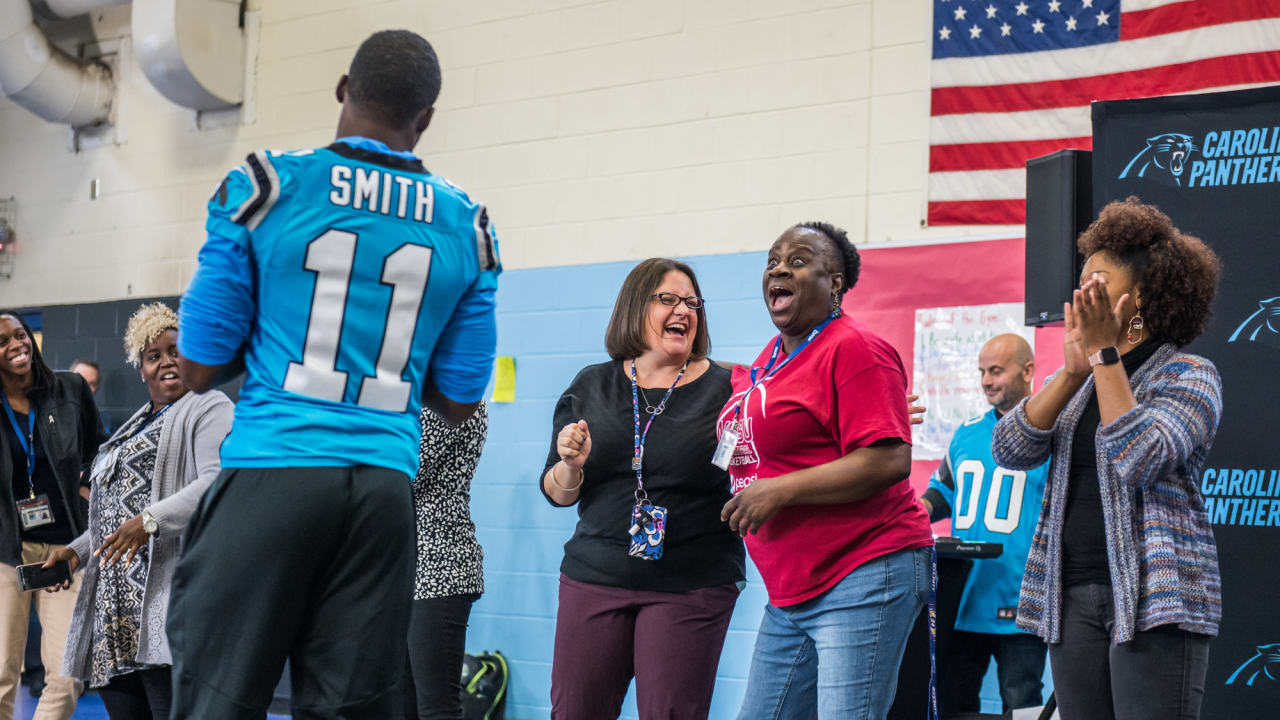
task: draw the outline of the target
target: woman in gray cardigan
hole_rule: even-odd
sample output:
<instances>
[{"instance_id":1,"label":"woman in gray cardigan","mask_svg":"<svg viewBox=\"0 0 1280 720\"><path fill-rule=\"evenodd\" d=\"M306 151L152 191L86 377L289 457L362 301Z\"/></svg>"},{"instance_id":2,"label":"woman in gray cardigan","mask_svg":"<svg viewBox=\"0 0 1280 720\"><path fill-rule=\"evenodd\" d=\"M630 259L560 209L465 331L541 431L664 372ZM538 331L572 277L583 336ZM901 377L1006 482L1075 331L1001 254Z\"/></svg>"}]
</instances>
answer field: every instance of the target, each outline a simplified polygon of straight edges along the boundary
<instances>
[{"instance_id":1,"label":"woman in gray cardigan","mask_svg":"<svg viewBox=\"0 0 1280 720\"><path fill-rule=\"evenodd\" d=\"M93 467L88 530L49 561L63 560L86 571L69 632L63 672L97 689L111 719L169 718L171 657L165 631L171 580L181 547L181 536L201 497L220 471L219 449L232 424L233 403L218 390L199 395L189 392L177 374L177 315L161 302L142 306L130 320L124 339L128 360L139 369L152 399L102 445Z\"/></svg>"},{"instance_id":2,"label":"woman in gray cardigan","mask_svg":"<svg viewBox=\"0 0 1280 720\"><path fill-rule=\"evenodd\" d=\"M1047 640L1058 704L1064 720L1193 720L1198 717L1205 685L1210 637L1216 634L1221 614L1220 580L1215 541L1198 482L1222 413L1221 379L1212 361L1180 350L1204 331L1219 277L1219 259L1200 239L1182 234L1160 210L1131 198L1109 204L1077 242L1086 259L1080 288L1066 307L1065 366L1037 393L1000 419L993 436L993 456L1000 465L1014 470L1031 469L1052 458L1041 512L1023 580L1016 625Z\"/></svg>"}]
</instances>

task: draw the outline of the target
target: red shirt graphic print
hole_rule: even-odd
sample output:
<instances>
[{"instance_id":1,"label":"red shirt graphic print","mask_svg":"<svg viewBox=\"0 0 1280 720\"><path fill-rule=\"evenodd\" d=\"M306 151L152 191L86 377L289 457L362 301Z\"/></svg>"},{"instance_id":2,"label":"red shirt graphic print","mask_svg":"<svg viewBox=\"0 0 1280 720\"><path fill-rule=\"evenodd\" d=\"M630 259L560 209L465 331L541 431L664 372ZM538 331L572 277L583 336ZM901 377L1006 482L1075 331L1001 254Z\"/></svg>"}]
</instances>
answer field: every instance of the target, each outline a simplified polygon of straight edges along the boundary
<instances>
[{"instance_id":1,"label":"red shirt graphic print","mask_svg":"<svg viewBox=\"0 0 1280 720\"><path fill-rule=\"evenodd\" d=\"M794 360L752 390L741 413L738 442L728 468L734 494L760 477L770 478L837 460L855 450L886 439L911 440L906 400L906 381L901 359L892 346L847 316L840 316L818 335ZM796 505L784 508L746 541L747 549L761 573L772 604L781 607L801 603L827 591L863 563L895 551L930 546L932 535L927 515L905 479L870 497L857 502L829 505ZM738 366L732 377L733 394L717 419L717 436L722 436L751 385L749 369ZM768 363L773 344L771 340L752 365L761 368Z\"/></svg>"}]
</instances>

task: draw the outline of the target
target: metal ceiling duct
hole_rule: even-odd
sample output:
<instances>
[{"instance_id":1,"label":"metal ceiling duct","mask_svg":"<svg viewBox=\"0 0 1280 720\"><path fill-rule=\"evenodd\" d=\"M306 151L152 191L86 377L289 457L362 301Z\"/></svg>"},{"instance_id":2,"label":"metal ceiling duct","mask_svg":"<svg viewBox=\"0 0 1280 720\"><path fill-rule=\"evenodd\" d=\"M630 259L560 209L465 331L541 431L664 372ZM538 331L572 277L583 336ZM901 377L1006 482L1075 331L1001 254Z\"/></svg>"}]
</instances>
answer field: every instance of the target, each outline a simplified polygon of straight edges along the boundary
<instances>
[{"instance_id":1,"label":"metal ceiling duct","mask_svg":"<svg viewBox=\"0 0 1280 720\"><path fill-rule=\"evenodd\" d=\"M245 36L241 26L241 0L134 0L132 11L132 31L134 51L144 73L153 85L169 100L185 107L201 111L215 110L233 107L242 102L245 60Z\"/></svg>"},{"instance_id":2,"label":"metal ceiling duct","mask_svg":"<svg viewBox=\"0 0 1280 720\"><path fill-rule=\"evenodd\" d=\"M110 69L100 63L78 61L52 45L34 21L32 10L27 0L0 0L0 90L14 101L48 121L79 127L106 122L109 118L114 90Z\"/></svg>"},{"instance_id":3,"label":"metal ceiling duct","mask_svg":"<svg viewBox=\"0 0 1280 720\"><path fill-rule=\"evenodd\" d=\"M48 19L69 19L103 8L126 4L130 0L31 0L31 4L39 15Z\"/></svg>"}]
</instances>

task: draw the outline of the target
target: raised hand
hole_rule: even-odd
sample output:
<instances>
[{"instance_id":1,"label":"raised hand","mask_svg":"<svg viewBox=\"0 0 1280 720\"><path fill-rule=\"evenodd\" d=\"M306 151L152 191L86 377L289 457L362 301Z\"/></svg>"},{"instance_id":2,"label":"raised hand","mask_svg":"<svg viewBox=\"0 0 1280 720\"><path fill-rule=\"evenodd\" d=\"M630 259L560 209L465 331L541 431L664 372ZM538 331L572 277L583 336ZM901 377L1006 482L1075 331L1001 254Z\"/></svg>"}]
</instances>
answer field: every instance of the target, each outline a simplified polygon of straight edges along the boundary
<instances>
[{"instance_id":1,"label":"raised hand","mask_svg":"<svg viewBox=\"0 0 1280 720\"><path fill-rule=\"evenodd\" d=\"M1116 346L1123 326L1122 317L1122 309L1129 297L1127 293L1113 304L1110 299L1105 282L1098 278L1092 278L1075 294L1074 310L1076 325L1080 332L1084 352L1088 355L1095 353L1103 348Z\"/></svg>"},{"instance_id":2,"label":"raised hand","mask_svg":"<svg viewBox=\"0 0 1280 720\"><path fill-rule=\"evenodd\" d=\"M1064 322L1065 326L1064 343L1064 371L1070 376L1076 378L1082 378L1090 372L1090 366L1084 348L1082 335L1078 326L1072 303L1064 303ZM1081 290L1076 290L1073 294L1073 300L1077 303L1081 301Z\"/></svg>"},{"instance_id":3,"label":"raised hand","mask_svg":"<svg viewBox=\"0 0 1280 720\"><path fill-rule=\"evenodd\" d=\"M562 461L572 469L581 470L585 464L591 451L592 444L587 422L583 419L577 422L566 425L560 432L557 438L557 449Z\"/></svg>"}]
</instances>

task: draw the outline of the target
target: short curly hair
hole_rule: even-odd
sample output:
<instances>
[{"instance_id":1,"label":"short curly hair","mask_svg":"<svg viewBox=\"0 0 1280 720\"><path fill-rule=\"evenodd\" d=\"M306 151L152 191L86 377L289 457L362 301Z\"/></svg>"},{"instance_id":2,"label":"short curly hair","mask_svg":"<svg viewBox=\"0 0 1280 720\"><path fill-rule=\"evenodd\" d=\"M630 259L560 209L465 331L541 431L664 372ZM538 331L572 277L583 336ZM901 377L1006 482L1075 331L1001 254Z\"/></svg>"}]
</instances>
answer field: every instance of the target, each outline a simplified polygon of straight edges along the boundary
<instances>
[{"instance_id":1,"label":"short curly hair","mask_svg":"<svg viewBox=\"0 0 1280 720\"><path fill-rule=\"evenodd\" d=\"M143 352L147 346L166 331L178 329L178 317L172 309L161 301L142 305L129 319L125 333L123 343L127 361L134 367L140 367Z\"/></svg>"},{"instance_id":2,"label":"short curly hair","mask_svg":"<svg viewBox=\"0 0 1280 720\"><path fill-rule=\"evenodd\" d=\"M835 251L835 257L842 265L841 271L844 277L844 282L839 294L840 298L857 284L860 273L860 256L856 248L850 240L845 230L830 223L819 221L811 221L795 224L792 229L804 228L818 232L826 236L830 241Z\"/></svg>"},{"instance_id":3,"label":"short curly hair","mask_svg":"<svg viewBox=\"0 0 1280 720\"><path fill-rule=\"evenodd\" d=\"M1105 206L1097 218L1077 240L1078 249L1086 258L1098 252L1105 252L1130 271L1141 291L1141 309L1143 317L1153 336L1173 343L1180 347L1187 345L1204 332L1211 317L1211 305L1217 290L1221 269L1219 257L1201 240L1178 230L1168 216L1152 205L1142 203L1135 195L1121 201L1114 201Z\"/></svg>"}]
</instances>

